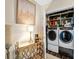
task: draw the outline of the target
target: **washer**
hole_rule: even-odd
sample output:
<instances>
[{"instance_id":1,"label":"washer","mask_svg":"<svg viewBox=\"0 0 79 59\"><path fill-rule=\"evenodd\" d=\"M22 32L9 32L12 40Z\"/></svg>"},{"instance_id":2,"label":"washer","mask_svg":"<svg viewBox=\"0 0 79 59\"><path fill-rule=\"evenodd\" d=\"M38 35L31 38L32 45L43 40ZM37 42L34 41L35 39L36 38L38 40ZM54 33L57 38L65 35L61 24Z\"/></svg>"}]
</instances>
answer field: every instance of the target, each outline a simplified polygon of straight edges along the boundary
<instances>
[{"instance_id":1,"label":"washer","mask_svg":"<svg viewBox=\"0 0 79 59\"><path fill-rule=\"evenodd\" d=\"M58 30L56 29L48 29L47 34L47 38L48 46L48 50L58 53Z\"/></svg>"},{"instance_id":2,"label":"washer","mask_svg":"<svg viewBox=\"0 0 79 59\"><path fill-rule=\"evenodd\" d=\"M59 46L64 48L73 49L74 49L74 34L73 36L74 32L73 30L59 30L59 39L60 37L59 42Z\"/></svg>"},{"instance_id":3,"label":"washer","mask_svg":"<svg viewBox=\"0 0 79 59\"><path fill-rule=\"evenodd\" d=\"M52 29L48 29L47 35L47 39L48 43L54 45L58 45L58 30L56 29L57 30Z\"/></svg>"}]
</instances>

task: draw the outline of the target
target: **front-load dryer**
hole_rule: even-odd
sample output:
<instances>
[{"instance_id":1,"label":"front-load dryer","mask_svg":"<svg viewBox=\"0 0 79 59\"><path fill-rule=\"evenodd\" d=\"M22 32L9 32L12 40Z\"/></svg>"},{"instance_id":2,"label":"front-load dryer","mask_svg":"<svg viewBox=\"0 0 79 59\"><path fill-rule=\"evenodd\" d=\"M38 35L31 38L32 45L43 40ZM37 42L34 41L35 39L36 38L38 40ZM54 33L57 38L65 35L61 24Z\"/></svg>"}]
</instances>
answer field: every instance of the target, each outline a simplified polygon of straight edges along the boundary
<instances>
[{"instance_id":1,"label":"front-load dryer","mask_svg":"<svg viewBox=\"0 0 79 59\"><path fill-rule=\"evenodd\" d=\"M74 31L72 30L59 30L59 39L60 37L59 42L59 46L64 48L73 49L74 49Z\"/></svg>"},{"instance_id":2,"label":"front-load dryer","mask_svg":"<svg viewBox=\"0 0 79 59\"><path fill-rule=\"evenodd\" d=\"M47 38L48 46L48 50L50 50L50 51L58 53L58 30L56 29L48 29L47 32Z\"/></svg>"}]
</instances>

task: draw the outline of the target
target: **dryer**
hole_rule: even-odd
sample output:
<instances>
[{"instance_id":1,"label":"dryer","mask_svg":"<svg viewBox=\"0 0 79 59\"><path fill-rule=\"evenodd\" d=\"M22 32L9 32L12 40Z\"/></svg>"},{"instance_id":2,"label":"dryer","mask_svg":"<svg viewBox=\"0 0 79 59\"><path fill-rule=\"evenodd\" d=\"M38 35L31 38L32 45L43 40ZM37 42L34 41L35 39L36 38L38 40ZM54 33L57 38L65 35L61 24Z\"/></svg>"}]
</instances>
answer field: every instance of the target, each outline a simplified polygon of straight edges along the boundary
<instances>
[{"instance_id":1,"label":"dryer","mask_svg":"<svg viewBox=\"0 0 79 59\"><path fill-rule=\"evenodd\" d=\"M47 32L47 38L48 46L48 50L58 53L58 30L56 29L48 29Z\"/></svg>"},{"instance_id":2,"label":"dryer","mask_svg":"<svg viewBox=\"0 0 79 59\"><path fill-rule=\"evenodd\" d=\"M72 30L59 30L59 46L64 48L73 49L74 49L74 31Z\"/></svg>"}]
</instances>

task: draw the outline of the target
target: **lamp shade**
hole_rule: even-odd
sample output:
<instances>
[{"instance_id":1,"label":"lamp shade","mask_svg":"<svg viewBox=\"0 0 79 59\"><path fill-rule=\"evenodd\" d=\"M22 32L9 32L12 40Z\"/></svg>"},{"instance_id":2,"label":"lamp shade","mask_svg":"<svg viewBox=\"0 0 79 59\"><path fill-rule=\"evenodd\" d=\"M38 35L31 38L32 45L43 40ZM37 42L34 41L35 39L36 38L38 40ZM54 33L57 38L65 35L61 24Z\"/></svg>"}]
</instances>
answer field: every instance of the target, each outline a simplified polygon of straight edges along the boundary
<instances>
[{"instance_id":1,"label":"lamp shade","mask_svg":"<svg viewBox=\"0 0 79 59\"><path fill-rule=\"evenodd\" d=\"M31 32L35 31L34 30L34 26L33 25L29 25L28 27L28 31Z\"/></svg>"}]
</instances>

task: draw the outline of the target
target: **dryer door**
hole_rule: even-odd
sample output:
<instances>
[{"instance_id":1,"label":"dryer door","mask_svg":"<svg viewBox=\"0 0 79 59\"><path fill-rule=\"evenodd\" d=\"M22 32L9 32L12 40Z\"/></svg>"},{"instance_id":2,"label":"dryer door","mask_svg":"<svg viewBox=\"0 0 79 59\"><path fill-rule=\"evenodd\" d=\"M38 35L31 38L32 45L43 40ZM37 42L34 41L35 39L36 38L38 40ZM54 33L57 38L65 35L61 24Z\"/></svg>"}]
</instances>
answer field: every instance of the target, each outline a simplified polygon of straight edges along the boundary
<instances>
[{"instance_id":1,"label":"dryer door","mask_svg":"<svg viewBox=\"0 0 79 59\"><path fill-rule=\"evenodd\" d=\"M52 30L48 32L48 36L49 40L54 41L56 38L56 32Z\"/></svg>"},{"instance_id":2,"label":"dryer door","mask_svg":"<svg viewBox=\"0 0 79 59\"><path fill-rule=\"evenodd\" d=\"M68 43L72 41L72 37L73 37L71 33L72 32L66 31L62 31L60 34L60 40L65 43Z\"/></svg>"}]
</instances>

